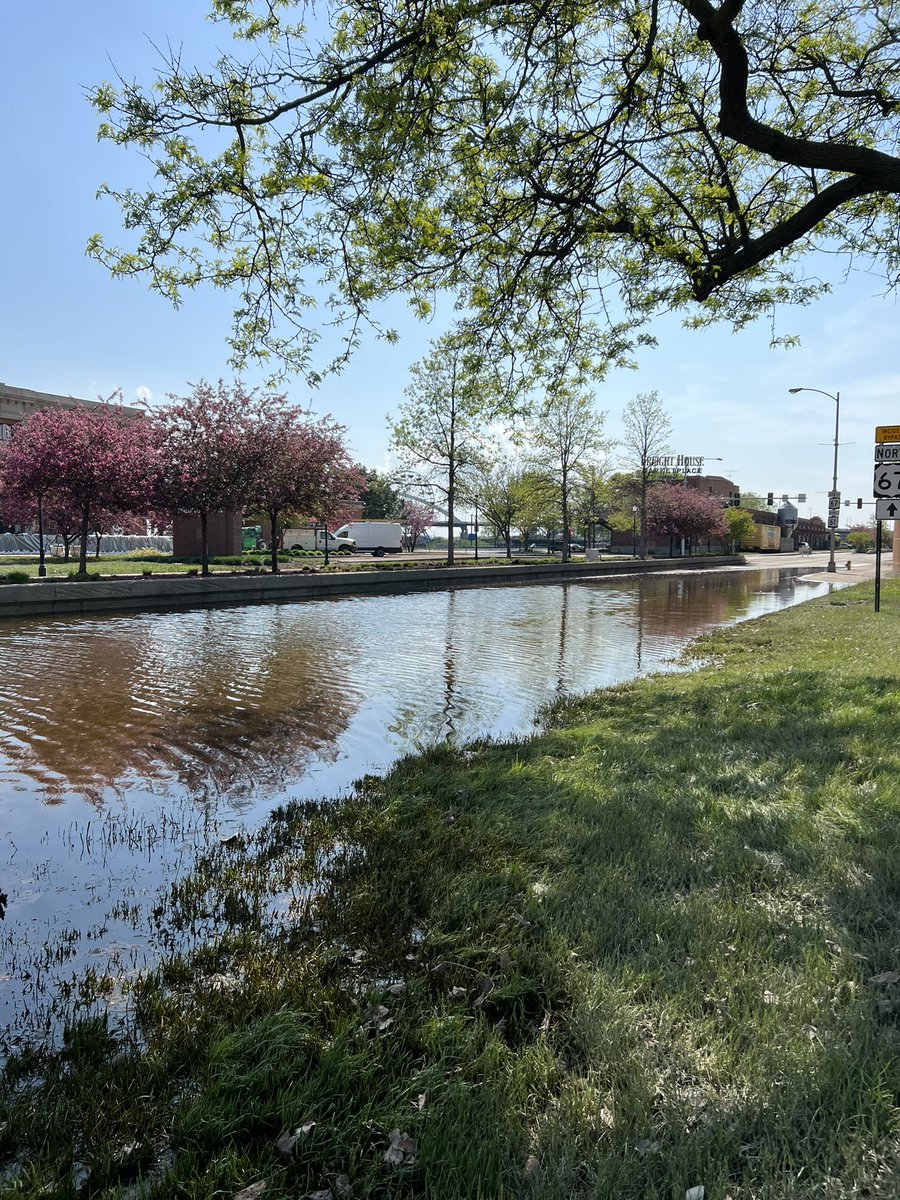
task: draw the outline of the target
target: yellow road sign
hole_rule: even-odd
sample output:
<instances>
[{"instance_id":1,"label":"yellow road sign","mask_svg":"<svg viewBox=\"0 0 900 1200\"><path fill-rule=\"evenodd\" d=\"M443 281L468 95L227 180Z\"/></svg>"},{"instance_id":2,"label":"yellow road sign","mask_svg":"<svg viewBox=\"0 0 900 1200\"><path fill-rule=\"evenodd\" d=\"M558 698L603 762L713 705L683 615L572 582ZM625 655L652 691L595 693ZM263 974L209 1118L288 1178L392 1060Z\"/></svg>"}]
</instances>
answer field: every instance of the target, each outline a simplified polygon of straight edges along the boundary
<instances>
[{"instance_id":1,"label":"yellow road sign","mask_svg":"<svg viewBox=\"0 0 900 1200\"><path fill-rule=\"evenodd\" d=\"M900 425L891 425L889 426L880 426L876 427L875 436L875 444L894 443L900 442Z\"/></svg>"}]
</instances>

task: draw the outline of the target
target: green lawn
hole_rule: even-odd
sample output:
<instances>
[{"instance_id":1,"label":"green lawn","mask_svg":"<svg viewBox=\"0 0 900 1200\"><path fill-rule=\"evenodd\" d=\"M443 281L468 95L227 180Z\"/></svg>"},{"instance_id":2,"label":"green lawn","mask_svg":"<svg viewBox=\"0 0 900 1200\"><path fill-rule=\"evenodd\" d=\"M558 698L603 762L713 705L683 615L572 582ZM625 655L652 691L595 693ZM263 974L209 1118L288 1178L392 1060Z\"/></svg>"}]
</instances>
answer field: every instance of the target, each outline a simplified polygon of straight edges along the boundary
<instances>
[{"instance_id":1,"label":"green lawn","mask_svg":"<svg viewBox=\"0 0 900 1200\"><path fill-rule=\"evenodd\" d=\"M74 1196L73 1178L88 1179L79 1194L121 1198L143 1173L148 1196L229 1197L253 1184L269 1200L329 1191L332 1199L382 1197L680 1200L702 1185L707 1200L802 1200L898 1196L900 1176L900 583L887 583L878 617L866 585L714 635L698 646L705 667L597 693L549 712L544 732L526 741L437 750L403 761L386 780L366 779L352 800L284 809L247 843L220 846L167 896L159 918L179 930L212 918L221 936L188 958L175 958L136 991L137 1031L133 1041L116 1039L101 1020L71 1027L61 1054L28 1056L10 1065L0 1103L0 1165L12 1163L17 1196Z\"/></svg>"},{"instance_id":2,"label":"green lawn","mask_svg":"<svg viewBox=\"0 0 900 1200\"><path fill-rule=\"evenodd\" d=\"M199 561L175 561L169 556L153 556L145 552L134 555L102 555L98 558L89 556L87 566L89 575L99 574L105 577L123 575L140 575L147 570L155 574L182 574L199 569ZM0 579L10 571L26 571L31 578L37 578L38 561L36 556L4 556L0 557ZM242 561L211 562L210 570L215 573L227 573L232 570L270 565L267 556L242 556ZM78 571L77 553L70 561L48 556L46 560L47 578L66 578ZM322 555L312 555L308 557L290 556L278 560L283 569L322 564Z\"/></svg>"}]
</instances>

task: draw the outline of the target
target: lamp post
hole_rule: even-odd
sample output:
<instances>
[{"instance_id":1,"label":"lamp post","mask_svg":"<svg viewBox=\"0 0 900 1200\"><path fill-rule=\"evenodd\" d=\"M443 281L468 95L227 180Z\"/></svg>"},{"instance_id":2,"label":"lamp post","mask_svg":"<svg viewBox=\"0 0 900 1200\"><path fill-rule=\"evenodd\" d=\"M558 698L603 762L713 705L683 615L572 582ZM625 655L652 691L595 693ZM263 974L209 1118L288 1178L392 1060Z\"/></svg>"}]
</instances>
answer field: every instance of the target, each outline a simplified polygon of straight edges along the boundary
<instances>
[{"instance_id":1,"label":"lamp post","mask_svg":"<svg viewBox=\"0 0 900 1200\"><path fill-rule=\"evenodd\" d=\"M479 499L476 495L474 498L474 557L477 562L479 558L478 533L478 509Z\"/></svg>"},{"instance_id":2,"label":"lamp post","mask_svg":"<svg viewBox=\"0 0 900 1200\"><path fill-rule=\"evenodd\" d=\"M804 391L815 392L834 400L836 405L834 442L832 491L829 499L837 494L839 427L840 393L832 394L821 389L801 387L787 389L792 395ZM836 573L835 553L836 533L836 524L832 526L832 519L836 522L839 509L832 509L829 505L830 546L829 561L827 569L829 573ZM832 515L833 511L835 515L833 519Z\"/></svg>"},{"instance_id":3,"label":"lamp post","mask_svg":"<svg viewBox=\"0 0 900 1200\"><path fill-rule=\"evenodd\" d=\"M323 467L323 494L324 504L326 511L323 515L324 533L324 559L323 566L327 568L329 565L329 545L328 541L329 535L327 517L327 510L329 506L329 494L328 490L329 472L329 464L325 463Z\"/></svg>"},{"instance_id":4,"label":"lamp post","mask_svg":"<svg viewBox=\"0 0 900 1200\"><path fill-rule=\"evenodd\" d=\"M637 504L632 506L633 528L633 558L637 558L637 518L638 508Z\"/></svg>"}]
</instances>

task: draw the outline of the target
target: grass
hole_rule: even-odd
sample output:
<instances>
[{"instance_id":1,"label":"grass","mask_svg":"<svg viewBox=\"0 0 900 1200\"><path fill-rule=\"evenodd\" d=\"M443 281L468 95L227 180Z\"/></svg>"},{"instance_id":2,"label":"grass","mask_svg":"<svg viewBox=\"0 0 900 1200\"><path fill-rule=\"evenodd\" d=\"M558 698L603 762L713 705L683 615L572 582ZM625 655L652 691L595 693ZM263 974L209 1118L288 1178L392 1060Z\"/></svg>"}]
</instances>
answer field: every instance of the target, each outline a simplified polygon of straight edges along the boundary
<instances>
[{"instance_id":1,"label":"grass","mask_svg":"<svg viewBox=\"0 0 900 1200\"><path fill-rule=\"evenodd\" d=\"M149 571L154 575L185 574L198 568L199 559L179 559L141 551L132 554L119 556L114 555L88 556L89 577L140 576ZM302 569L327 570L328 572L426 569L447 569L446 560L419 558L400 561L384 557L373 562L355 562L351 555L331 554L328 568L324 567L322 553L310 552L278 554L281 571ZM0 582L26 582L37 577L38 564L36 556L4 556L0 560L0 568L13 567L11 572L0 571ZM270 568L269 554L254 553L228 557L215 557L210 560L211 573L227 574L234 569ZM525 557L487 557L483 555L477 561L470 557L457 557L455 567L477 567L495 565L524 564L533 565L542 561L559 562L559 556ZM77 556L67 561L49 556L46 560L47 577L51 579L69 579L77 573L78 561ZM607 561L615 556L605 555ZM17 578L8 578L13 573Z\"/></svg>"},{"instance_id":2,"label":"grass","mask_svg":"<svg viewBox=\"0 0 900 1200\"><path fill-rule=\"evenodd\" d=\"M541 733L521 742L442 748L404 761L385 779L363 779L351 799L279 810L259 834L218 846L160 904L172 931L211 928L217 933L189 956L174 957L134 990L134 1025L116 1033L102 1015L72 1023L60 1048L23 1054L8 1065L0 1092L0 1179L14 1196L136 1196L209 1198L265 1182L265 1200L330 1191L333 1200L392 1197L677 1200L701 1184L708 1200L801 1200L897 1196L900 1159L900 583L886 583L878 617L867 585L713 635L698 645L703 668L603 691L550 710Z\"/></svg>"}]
</instances>

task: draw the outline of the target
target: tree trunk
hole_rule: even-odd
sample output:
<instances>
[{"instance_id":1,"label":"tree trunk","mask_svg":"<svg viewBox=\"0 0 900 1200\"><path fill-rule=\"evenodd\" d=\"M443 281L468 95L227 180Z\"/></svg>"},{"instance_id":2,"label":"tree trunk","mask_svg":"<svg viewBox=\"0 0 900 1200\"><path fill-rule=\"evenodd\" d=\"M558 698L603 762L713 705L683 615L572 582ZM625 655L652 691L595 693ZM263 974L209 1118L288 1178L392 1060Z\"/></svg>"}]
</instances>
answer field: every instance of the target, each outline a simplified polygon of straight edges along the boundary
<instances>
[{"instance_id":1,"label":"tree trunk","mask_svg":"<svg viewBox=\"0 0 900 1200\"><path fill-rule=\"evenodd\" d=\"M270 561L271 571L274 575L279 572L278 555L278 543L279 541L277 520L278 522L279 509L269 509L268 513L271 529L271 548Z\"/></svg>"},{"instance_id":2,"label":"tree trunk","mask_svg":"<svg viewBox=\"0 0 900 1200\"><path fill-rule=\"evenodd\" d=\"M455 467L452 461L448 473L447 510L448 532L448 566L452 566L454 562L454 513L455 491Z\"/></svg>"},{"instance_id":3,"label":"tree trunk","mask_svg":"<svg viewBox=\"0 0 900 1200\"><path fill-rule=\"evenodd\" d=\"M506 555L507 559L511 559L512 555L511 546L511 533L508 529L505 534Z\"/></svg>"},{"instance_id":4,"label":"tree trunk","mask_svg":"<svg viewBox=\"0 0 900 1200\"><path fill-rule=\"evenodd\" d=\"M561 477L561 488L562 532L562 547L561 560L563 564L569 562L569 520L568 497L567 474L564 468Z\"/></svg>"},{"instance_id":5,"label":"tree trunk","mask_svg":"<svg viewBox=\"0 0 900 1200\"><path fill-rule=\"evenodd\" d=\"M201 575L206 576L210 575L209 566L208 541L208 510L201 510L199 514L201 529Z\"/></svg>"},{"instance_id":6,"label":"tree trunk","mask_svg":"<svg viewBox=\"0 0 900 1200\"><path fill-rule=\"evenodd\" d=\"M89 507L85 506L82 511L79 552L79 564L78 573L83 575L87 573L87 544L89 533Z\"/></svg>"}]
</instances>

